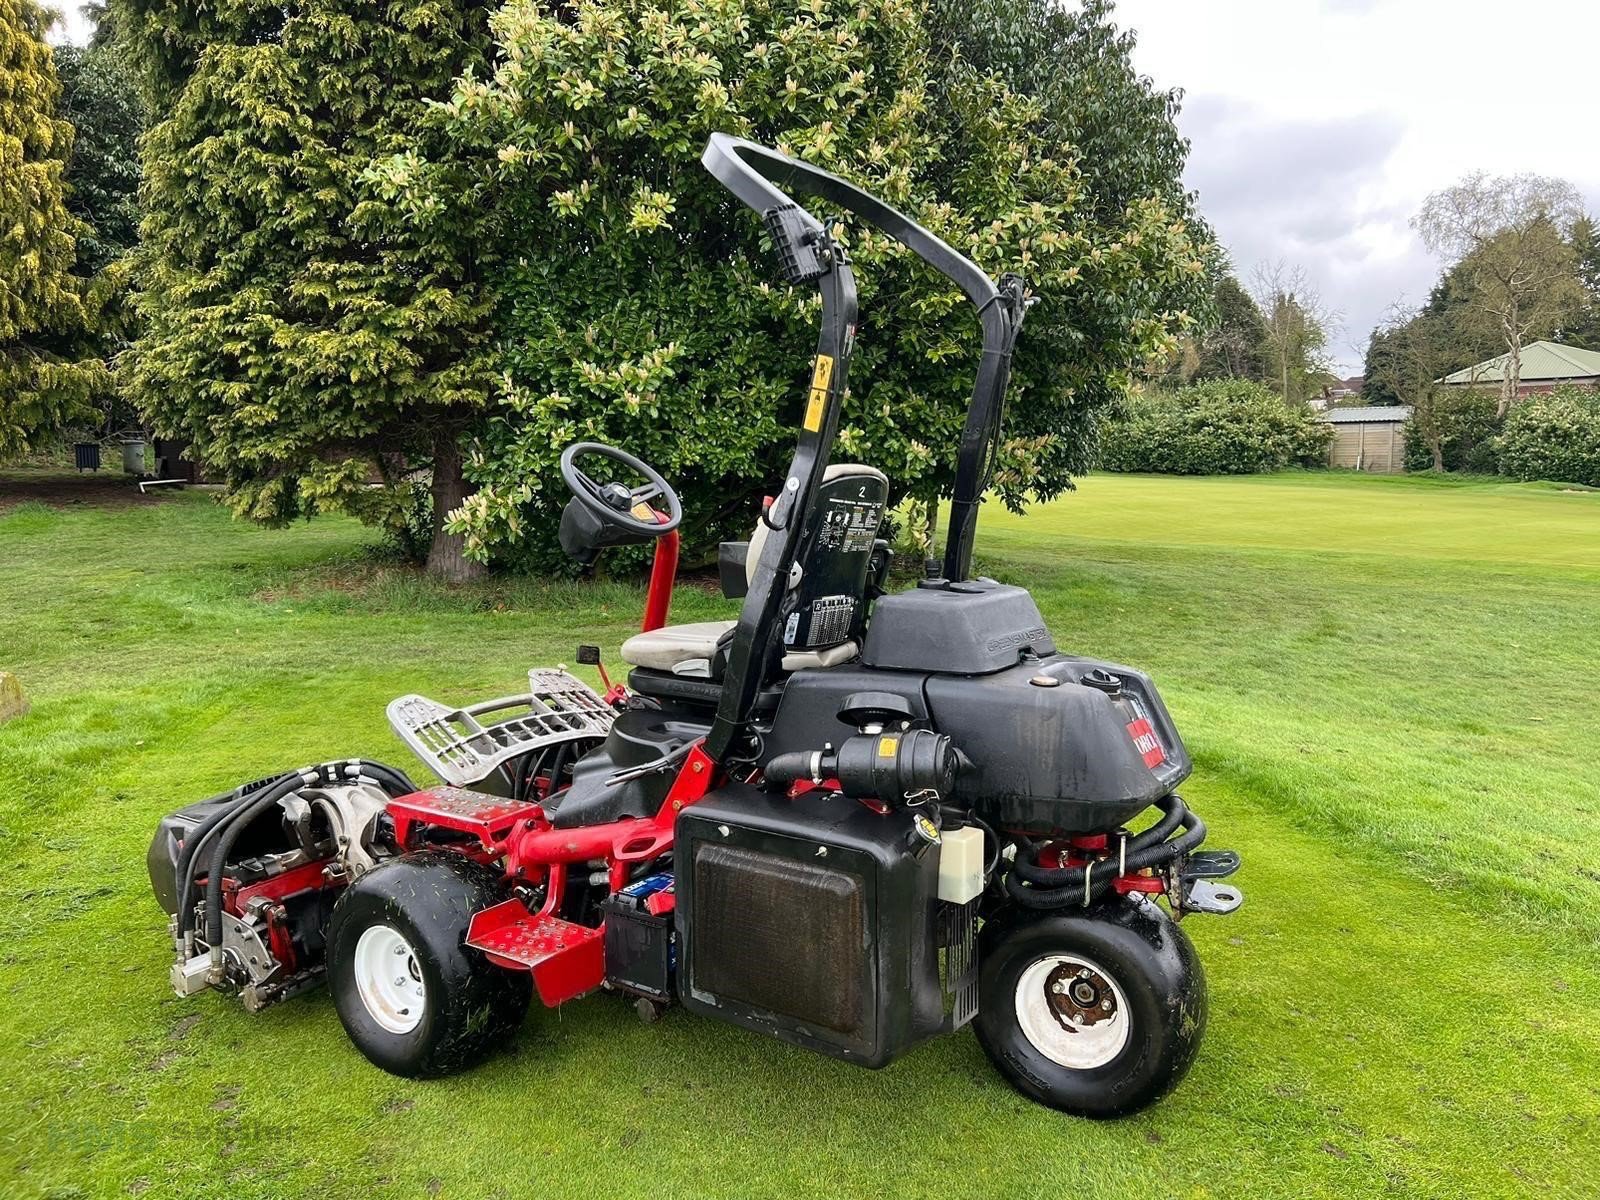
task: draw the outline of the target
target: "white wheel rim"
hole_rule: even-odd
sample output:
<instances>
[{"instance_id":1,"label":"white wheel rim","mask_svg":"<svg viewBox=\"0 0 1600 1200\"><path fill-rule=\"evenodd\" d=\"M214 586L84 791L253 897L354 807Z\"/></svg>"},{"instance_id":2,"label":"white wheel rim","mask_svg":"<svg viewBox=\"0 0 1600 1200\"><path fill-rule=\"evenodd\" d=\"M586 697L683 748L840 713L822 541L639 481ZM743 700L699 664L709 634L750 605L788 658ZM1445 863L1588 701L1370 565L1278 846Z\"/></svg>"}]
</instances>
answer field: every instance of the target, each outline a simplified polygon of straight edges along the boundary
<instances>
[{"instance_id":1,"label":"white wheel rim","mask_svg":"<svg viewBox=\"0 0 1600 1200\"><path fill-rule=\"evenodd\" d=\"M1019 1028L1032 1046L1050 1061L1071 1069L1086 1070L1104 1066L1117 1057L1128 1043L1131 1031L1131 1016L1125 995L1114 977L1096 962L1079 955L1058 954L1042 957L1023 971L1016 986L1015 1007Z\"/></svg>"},{"instance_id":2,"label":"white wheel rim","mask_svg":"<svg viewBox=\"0 0 1600 1200\"><path fill-rule=\"evenodd\" d=\"M354 980L357 991L369 1015L384 1029L393 1034L409 1034L421 1021L426 1003L426 989L414 949L402 935L390 926L379 924L366 929L358 939L354 956Z\"/></svg>"}]
</instances>

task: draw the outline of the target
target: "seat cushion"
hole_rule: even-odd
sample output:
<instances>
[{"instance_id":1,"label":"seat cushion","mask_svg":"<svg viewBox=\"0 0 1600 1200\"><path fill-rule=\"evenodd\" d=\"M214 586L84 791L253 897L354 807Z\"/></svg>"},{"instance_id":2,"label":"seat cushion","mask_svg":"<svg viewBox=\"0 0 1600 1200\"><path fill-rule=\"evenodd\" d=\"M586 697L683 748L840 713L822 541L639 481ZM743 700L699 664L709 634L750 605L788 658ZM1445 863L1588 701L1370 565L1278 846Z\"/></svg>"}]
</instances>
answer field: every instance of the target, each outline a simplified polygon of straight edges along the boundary
<instances>
[{"instance_id":1,"label":"seat cushion","mask_svg":"<svg viewBox=\"0 0 1600 1200\"><path fill-rule=\"evenodd\" d=\"M675 671L680 665L705 664L697 670L688 670L683 673L706 674L719 640L735 627L734 621L712 621L667 626L632 636L621 647L621 658L629 665L664 671Z\"/></svg>"},{"instance_id":2,"label":"seat cushion","mask_svg":"<svg viewBox=\"0 0 1600 1200\"><path fill-rule=\"evenodd\" d=\"M669 672L685 676L706 678L719 641L733 629L736 623L730 620L673 625L634 635L622 644L620 655L622 660L632 666ZM831 667L855 658L860 651L854 640L818 650L791 650L784 654L781 666L786 673L808 668Z\"/></svg>"}]
</instances>

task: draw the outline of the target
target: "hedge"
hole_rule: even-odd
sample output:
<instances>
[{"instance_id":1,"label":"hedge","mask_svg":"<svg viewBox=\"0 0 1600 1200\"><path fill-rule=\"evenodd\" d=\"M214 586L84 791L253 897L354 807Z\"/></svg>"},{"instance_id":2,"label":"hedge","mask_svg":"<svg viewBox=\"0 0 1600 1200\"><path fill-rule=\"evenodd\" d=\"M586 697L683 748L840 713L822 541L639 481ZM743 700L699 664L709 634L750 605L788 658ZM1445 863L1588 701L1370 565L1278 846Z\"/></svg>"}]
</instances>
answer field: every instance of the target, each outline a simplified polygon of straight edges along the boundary
<instances>
[{"instance_id":1,"label":"hedge","mask_svg":"<svg viewBox=\"0 0 1600 1200\"><path fill-rule=\"evenodd\" d=\"M1547 394L1533 396L1519 402L1510 410L1497 445L1501 473L1522 480L1550 480L1600 487L1600 389L1565 386Z\"/></svg>"},{"instance_id":2,"label":"hedge","mask_svg":"<svg viewBox=\"0 0 1600 1200\"><path fill-rule=\"evenodd\" d=\"M1333 430L1308 410L1289 406L1267 386L1244 380L1224 379L1190 385L1174 392L1150 391L1134 396L1102 422L1099 433L1099 466L1108 471L1202 475L1260 473L1295 465L1324 466Z\"/></svg>"}]
</instances>

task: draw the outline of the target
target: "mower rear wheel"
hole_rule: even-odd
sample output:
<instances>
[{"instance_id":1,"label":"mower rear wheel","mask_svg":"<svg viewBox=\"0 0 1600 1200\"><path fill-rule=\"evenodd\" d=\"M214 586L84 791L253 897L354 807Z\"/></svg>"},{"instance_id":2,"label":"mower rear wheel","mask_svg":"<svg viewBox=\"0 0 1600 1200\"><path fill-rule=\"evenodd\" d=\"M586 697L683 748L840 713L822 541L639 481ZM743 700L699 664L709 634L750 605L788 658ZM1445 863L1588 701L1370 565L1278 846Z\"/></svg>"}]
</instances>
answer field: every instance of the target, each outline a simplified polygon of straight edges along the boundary
<instances>
[{"instance_id":1,"label":"mower rear wheel","mask_svg":"<svg viewBox=\"0 0 1600 1200\"><path fill-rule=\"evenodd\" d=\"M1096 1119L1138 1112L1170 1091L1186 1073L1197 1051L1207 1016L1207 990L1199 960L1189 939L1161 909L1146 899L1114 897L1086 910L1048 912L1009 910L985 924L981 936L980 1001L974 1028L981 1045L999 1071L1023 1094L1059 1110Z\"/></svg>"},{"instance_id":2,"label":"mower rear wheel","mask_svg":"<svg viewBox=\"0 0 1600 1200\"><path fill-rule=\"evenodd\" d=\"M329 982L338 1014L351 1041L375 1066L405 1077L441 1076L469 1067L512 1036L524 1018L532 995L529 975L497 967L464 943L471 915L503 900L498 873L455 852L431 851L394 858L365 873L345 890L334 909L327 933Z\"/></svg>"}]
</instances>

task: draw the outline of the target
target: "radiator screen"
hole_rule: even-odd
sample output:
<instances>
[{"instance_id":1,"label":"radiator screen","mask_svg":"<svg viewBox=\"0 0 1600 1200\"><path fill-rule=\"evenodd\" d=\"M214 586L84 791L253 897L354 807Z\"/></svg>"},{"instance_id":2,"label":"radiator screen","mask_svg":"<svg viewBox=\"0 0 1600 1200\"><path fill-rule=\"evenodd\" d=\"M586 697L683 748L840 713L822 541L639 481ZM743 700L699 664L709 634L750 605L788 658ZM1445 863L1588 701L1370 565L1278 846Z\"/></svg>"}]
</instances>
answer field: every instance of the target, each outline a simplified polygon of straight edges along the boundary
<instances>
[{"instance_id":1,"label":"radiator screen","mask_svg":"<svg viewBox=\"0 0 1600 1200\"><path fill-rule=\"evenodd\" d=\"M866 905L862 880L855 874L761 851L697 841L694 854L692 987L696 993L707 993L855 1037L868 1037Z\"/></svg>"}]
</instances>

